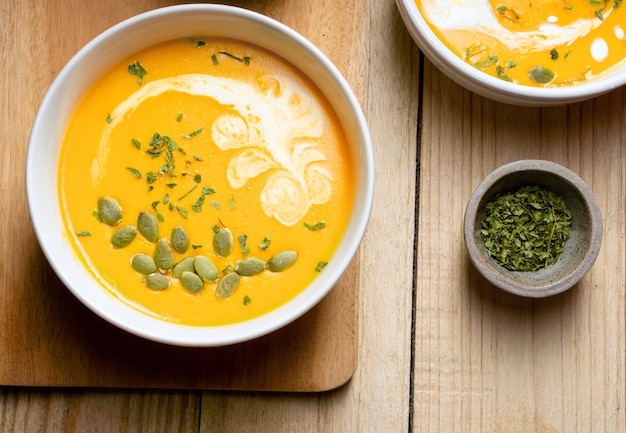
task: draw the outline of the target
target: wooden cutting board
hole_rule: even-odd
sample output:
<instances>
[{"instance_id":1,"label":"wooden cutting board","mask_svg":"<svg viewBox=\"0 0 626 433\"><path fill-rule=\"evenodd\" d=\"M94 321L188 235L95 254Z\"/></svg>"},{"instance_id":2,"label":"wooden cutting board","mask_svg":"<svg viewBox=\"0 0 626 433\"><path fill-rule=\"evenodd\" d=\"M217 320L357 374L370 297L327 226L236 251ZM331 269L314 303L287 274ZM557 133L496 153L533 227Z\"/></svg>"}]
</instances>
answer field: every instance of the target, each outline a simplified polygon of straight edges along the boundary
<instances>
[{"instance_id":1,"label":"wooden cutting board","mask_svg":"<svg viewBox=\"0 0 626 433\"><path fill-rule=\"evenodd\" d=\"M108 2L98 2L86 8L69 2L17 2L11 14L1 14L0 79L1 130L7 147L0 158L0 208L3 220L0 227L0 385L86 387L176 388L287 391L324 391L340 386L350 379L357 366L357 346L359 261L357 257L333 291L316 307L291 325L272 334L247 343L221 348L180 348L147 341L120 330L99 318L73 297L56 276L41 252L29 219L25 192L24 169L29 131L38 106L47 88L63 65L82 45L107 28L132 15L164 5L168 2L138 1L121 10ZM318 18L301 13L297 5L276 9L266 2L241 1L239 5L264 13L309 36L316 35ZM333 60L349 79L358 77L358 70L348 64L342 53L350 50L351 40L338 33L332 37L321 35L311 40L325 52L337 47ZM328 17L330 28L351 28L358 16L346 13ZM38 32L23 31L36 26Z\"/></svg>"}]
</instances>

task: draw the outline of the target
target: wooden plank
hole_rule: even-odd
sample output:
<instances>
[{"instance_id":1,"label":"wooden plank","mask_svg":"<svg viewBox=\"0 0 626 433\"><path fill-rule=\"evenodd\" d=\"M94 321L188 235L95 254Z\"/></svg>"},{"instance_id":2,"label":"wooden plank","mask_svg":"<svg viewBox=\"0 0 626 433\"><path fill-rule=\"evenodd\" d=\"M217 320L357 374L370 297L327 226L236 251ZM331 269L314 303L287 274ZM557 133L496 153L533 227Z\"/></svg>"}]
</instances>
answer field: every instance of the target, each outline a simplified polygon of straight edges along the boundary
<instances>
[{"instance_id":1,"label":"wooden plank","mask_svg":"<svg viewBox=\"0 0 626 433\"><path fill-rule=\"evenodd\" d=\"M91 390L70 390L23 388L4 388L0 392L0 432L22 432L37 433L60 432L135 432L168 433L197 431L200 408L201 393L197 391L153 391L121 390L114 392Z\"/></svg>"},{"instance_id":2,"label":"wooden plank","mask_svg":"<svg viewBox=\"0 0 626 433\"><path fill-rule=\"evenodd\" d=\"M372 135L377 172L374 207L361 251L359 345L359 365L352 380L345 386L330 393L284 397L276 394L205 392L203 396L201 432L225 431L240 433L259 430L258 425L271 432L409 432L409 427L412 293L415 225L415 194L417 151L417 116L419 97L419 53L404 26L393 2L369 0L350 2L357 16L348 36L351 42L349 51L337 50L333 44L334 31L328 30L320 42L339 65L348 65L343 71L362 102ZM286 2L282 7L292 12L283 19L296 19L301 2ZM347 3L330 3L326 5L330 15L342 13Z\"/></svg>"},{"instance_id":3,"label":"wooden plank","mask_svg":"<svg viewBox=\"0 0 626 433\"><path fill-rule=\"evenodd\" d=\"M624 311L626 263L626 92L624 88L584 103L548 109L515 107L489 101L463 90L427 63L425 68L423 104L415 329L414 430L421 432L526 432L530 431L571 432L582 431L615 432L625 430L625 318ZM600 204L604 219L604 241L598 259L590 273L569 292L546 299L529 300L499 291L480 277L469 262L463 241L462 224L465 207L472 192L489 172L505 163L524 158L547 159L562 164L580 175L590 186Z\"/></svg>"}]
</instances>

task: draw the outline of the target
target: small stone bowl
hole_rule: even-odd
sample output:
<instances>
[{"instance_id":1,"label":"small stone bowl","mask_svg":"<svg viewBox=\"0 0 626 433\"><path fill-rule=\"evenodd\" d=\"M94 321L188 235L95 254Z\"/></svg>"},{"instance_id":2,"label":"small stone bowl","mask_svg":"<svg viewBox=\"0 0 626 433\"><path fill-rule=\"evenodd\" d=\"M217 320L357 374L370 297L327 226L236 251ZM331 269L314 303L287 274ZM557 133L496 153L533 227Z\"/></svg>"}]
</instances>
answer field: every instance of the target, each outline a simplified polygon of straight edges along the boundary
<instances>
[{"instance_id":1,"label":"small stone bowl","mask_svg":"<svg viewBox=\"0 0 626 433\"><path fill-rule=\"evenodd\" d=\"M469 256L476 269L492 284L506 291L517 295L535 298L551 296L568 290L585 276L595 262L601 246L603 225L600 209L590 189L580 177L565 167L549 161L539 160L520 160L500 167L487 176L473 194L466 209L464 224L464 237ZM539 185L550 190L564 199L571 213L572 221L569 237L556 263L536 271L513 271L506 269L489 256L482 239L480 222L485 205L501 192L517 190L521 186Z\"/></svg>"}]
</instances>

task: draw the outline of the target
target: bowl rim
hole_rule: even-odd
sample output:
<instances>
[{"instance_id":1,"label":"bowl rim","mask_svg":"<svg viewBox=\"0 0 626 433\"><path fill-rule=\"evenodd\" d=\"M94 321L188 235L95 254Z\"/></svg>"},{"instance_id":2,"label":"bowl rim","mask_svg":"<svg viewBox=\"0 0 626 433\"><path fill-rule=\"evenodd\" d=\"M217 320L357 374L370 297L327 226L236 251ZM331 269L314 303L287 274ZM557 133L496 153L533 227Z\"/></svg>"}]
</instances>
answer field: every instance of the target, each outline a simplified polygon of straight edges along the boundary
<instances>
[{"instance_id":1,"label":"bowl rim","mask_svg":"<svg viewBox=\"0 0 626 433\"><path fill-rule=\"evenodd\" d=\"M535 87L511 83L494 77L475 68L464 61L458 56L439 39L425 20L418 8L415 0L396 0L397 6L409 32L422 52L427 56L432 63L459 84L486 97L506 103L518 105L543 106L564 105L590 99L626 85L626 67L622 67L609 75L601 78L573 86L563 87ZM463 77L470 82L465 83Z\"/></svg>"},{"instance_id":2,"label":"bowl rim","mask_svg":"<svg viewBox=\"0 0 626 433\"><path fill-rule=\"evenodd\" d=\"M464 219L464 239L470 260L476 269L490 282L496 286L510 293L531 298L542 298L558 294L570 289L591 269L599 253L601 247L603 234L603 225L601 212L597 201L591 190L581 177L569 169L552 161L536 159L526 159L511 162L498 167L488 175L479 185L473 193L466 208ZM527 171L542 172L560 178L571 186L584 201L589 212L590 220L589 229L592 233L589 244L582 261L574 270L561 278L540 288L531 288L511 280L488 264L478 246L475 224L481 202L485 194L499 181L517 172Z\"/></svg>"},{"instance_id":3,"label":"bowl rim","mask_svg":"<svg viewBox=\"0 0 626 433\"><path fill-rule=\"evenodd\" d=\"M261 337L289 324L318 304L333 288L352 261L358 250L366 229L373 204L374 186L374 160L371 139L365 117L357 99L343 75L322 51L306 38L286 25L265 15L240 7L215 4L187 4L157 8L128 18L110 27L92 39L76 52L56 76L43 98L33 122L27 150L25 171L27 200L32 224L39 244L48 262L62 282L81 302L97 315L121 329L150 340L171 345L205 347L229 345ZM262 27L265 33L296 46L300 55L318 65L323 73L319 80L303 71L318 87L322 79L338 90L341 99L349 111L344 120L338 112L343 129L348 129L344 121L350 121L356 135L351 146L359 151L357 164L361 167L355 180L361 192L355 199L354 208L360 210L350 217L346 231L350 233L351 240L342 240L325 269L309 286L286 303L259 317L229 325L202 327L176 324L149 316L108 293L107 289L100 287L99 293L76 286L80 278L64 270L64 265L53 247L60 244L46 230L45 206L40 203L42 196L36 164L37 158L36 143L46 137L44 125L54 110L54 100L62 91L66 77L91 54L107 44L127 37L134 30L168 18L187 19L193 16L229 18L246 24L250 27ZM119 60L131 52L124 51L114 57ZM53 170L58 171L58 150ZM297 67L292 59L284 57ZM243 41L253 42L242 36ZM316 290L309 290L314 283ZM335 104L328 98L334 109Z\"/></svg>"}]
</instances>

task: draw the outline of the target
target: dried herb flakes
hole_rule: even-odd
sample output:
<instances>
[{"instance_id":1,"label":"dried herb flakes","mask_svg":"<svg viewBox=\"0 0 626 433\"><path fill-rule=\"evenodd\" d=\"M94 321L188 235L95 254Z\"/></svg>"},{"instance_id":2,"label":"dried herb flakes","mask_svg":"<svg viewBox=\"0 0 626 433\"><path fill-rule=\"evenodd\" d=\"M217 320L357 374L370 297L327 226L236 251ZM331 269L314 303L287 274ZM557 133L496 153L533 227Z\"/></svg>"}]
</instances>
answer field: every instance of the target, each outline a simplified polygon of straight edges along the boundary
<instances>
[{"instance_id":1,"label":"dried herb flakes","mask_svg":"<svg viewBox=\"0 0 626 433\"><path fill-rule=\"evenodd\" d=\"M505 268L515 271L533 271L550 266L556 262L570 234L571 215L563 198L556 194L540 186L525 186L515 191L502 193L487 204L481 219L481 233L486 248L490 256Z\"/></svg>"}]
</instances>

